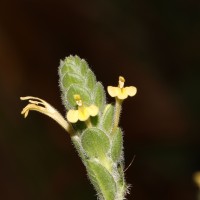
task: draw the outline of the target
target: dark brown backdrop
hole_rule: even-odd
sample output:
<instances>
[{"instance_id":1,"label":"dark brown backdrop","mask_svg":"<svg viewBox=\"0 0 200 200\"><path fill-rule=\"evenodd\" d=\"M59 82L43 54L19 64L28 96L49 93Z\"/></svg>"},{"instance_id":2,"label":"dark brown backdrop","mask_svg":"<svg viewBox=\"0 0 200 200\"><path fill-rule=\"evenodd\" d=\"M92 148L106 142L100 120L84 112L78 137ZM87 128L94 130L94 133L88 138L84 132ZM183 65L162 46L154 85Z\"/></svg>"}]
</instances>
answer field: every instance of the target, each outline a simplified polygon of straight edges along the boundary
<instances>
[{"instance_id":1,"label":"dark brown backdrop","mask_svg":"<svg viewBox=\"0 0 200 200\"><path fill-rule=\"evenodd\" d=\"M88 183L84 168L74 150L67 134L53 121L33 111L25 121L19 113L25 104L19 100L20 96L31 95L41 97L53 105L64 114L64 109L61 103L58 82L57 68L59 64L59 60L71 54L76 54L87 60L100 81L106 86L116 84L119 75L126 77L127 85L135 85L138 89L138 95L125 101L121 118L121 124L124 131L126 166L130 163L134 155L137 155L132 165L127 171L127 181L132 184L131 194L127 199L148 200L162 199L167 200L188 200L195 199L197 190L192 181L193 171L200 170L199 101L200 103L199 86L200 42L199 38L200 30L200 1L190 0L181 1L177 0L162 1L132 0L121 1L117 0L110 1L48 0L1 0L0 5L0 87L1 94L0 119L0 200L35 200L96 199L92 186ZM113 101L109 97L107 101Z\"/></svg>"}]
</instances>

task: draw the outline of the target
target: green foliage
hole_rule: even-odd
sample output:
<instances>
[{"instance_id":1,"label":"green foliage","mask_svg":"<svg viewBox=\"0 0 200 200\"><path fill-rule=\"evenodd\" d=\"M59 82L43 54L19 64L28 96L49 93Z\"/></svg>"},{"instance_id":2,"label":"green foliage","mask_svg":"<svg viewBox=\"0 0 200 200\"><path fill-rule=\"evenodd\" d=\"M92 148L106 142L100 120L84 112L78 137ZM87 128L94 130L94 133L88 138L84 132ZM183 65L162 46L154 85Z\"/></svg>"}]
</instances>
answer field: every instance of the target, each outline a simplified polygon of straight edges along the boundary
<instances>
[{"instance_id":1,"label":"green foliage","mask_svg":"<svg viewBox=\"0 0 200 200\"><path fill-rule=\"evenodd\" d=\"M87 121L83 122L78 121L76 124L72 124L74 131L72 138L73 143L79 154L87 170L88 176L95 188L99 199L104 200L123 200L127 189L124 178L123 163L123 143L122 132L119 127L113 127L115 115L121 113L115 111L116 108L111 104L106 104L105 92L102 84L96 80L96 77L89 67L86 61L76 56L70 56L61 61L59 69L59 83L62 94L62 100L66 110L77 109L77 104L74 98L75 93L76 94L80 95L84 106L96 105L98 107L99 111L98 115L94 117L90 117Z\"/></svg>"}]
</instances>

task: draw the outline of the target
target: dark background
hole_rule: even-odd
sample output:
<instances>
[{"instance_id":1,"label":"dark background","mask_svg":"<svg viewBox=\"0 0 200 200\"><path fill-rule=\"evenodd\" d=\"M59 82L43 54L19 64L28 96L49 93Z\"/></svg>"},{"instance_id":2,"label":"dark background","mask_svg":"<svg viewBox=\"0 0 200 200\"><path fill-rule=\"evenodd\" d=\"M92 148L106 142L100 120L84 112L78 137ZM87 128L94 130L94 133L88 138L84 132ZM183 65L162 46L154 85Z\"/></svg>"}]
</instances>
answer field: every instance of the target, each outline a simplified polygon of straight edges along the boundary
<instances>
[{"instance_id":1,"label":"dark background","mask_svg":"<svg viewBox=\"0 0 200 200\"><path fill-rule=\"evenodd\" d=\"M200 99L200 67L200 5L199 0L170 0L166 1L130 0L104 0L100 1L60 0L0 0L0 7L0 128L0 200L33 200L96 199L95 193L88 181L84 167L71 144L69 136L55 122L41 114L32 112L26 120L20 115L21 109L27 104L20 101L18 97L29 95L36 96L44 99L54 106L64 115L65 111L61 103L57 71L60 60L71 54L76 54L87 60L97 77L105 85L116 85L120 74L126 78L126 84L135 86L139 89L136 96L125 101L121 118L121 125L124 131L126 167L131 161L135 154L137 156L127 171L127 181L132 184L131 194L127 199L148 200L191 200L196 199L197 188L192 180L192 173L200 169L200 129L199 125ZM108 97L109 102L114 100Z\"/></svg>"}]
</instances>

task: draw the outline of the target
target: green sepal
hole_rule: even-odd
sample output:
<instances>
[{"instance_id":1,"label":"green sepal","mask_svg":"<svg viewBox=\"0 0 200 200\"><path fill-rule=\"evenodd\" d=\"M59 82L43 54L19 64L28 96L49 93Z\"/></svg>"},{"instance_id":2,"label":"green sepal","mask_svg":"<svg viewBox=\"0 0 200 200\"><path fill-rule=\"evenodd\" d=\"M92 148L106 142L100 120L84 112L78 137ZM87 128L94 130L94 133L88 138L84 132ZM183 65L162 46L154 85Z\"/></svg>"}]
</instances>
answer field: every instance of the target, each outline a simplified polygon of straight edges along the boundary
<instances>
[{"instance_id":1,"label":"green sepal","mask_svg":"<svg viewBox=\"0 0 200 200\"><path fill-rule=\"evenodd\" d=\"M111 157L114 162L118 162L121 159L123 147L123 139L122 132L120 128L116 128L116 129L113 134L112 139L111 153Z\"/></svg>"},{"instance_id":2,"label":"green sepal","mask_svg":"<svg viewBox=\"0 0 200 200\"><path fill-rule=\"evenodd\" d=\"M85 151L86 155L90 158L97 158L103 160L105 159L106 155L109 150L110 146L110 142L108 136L101 130L97 128L93 127L94 128L89 128L87 129L83 132L81 140L82 146Z\"/></svg>"},{"instance_id":3,"label":"green sepal","mask_svg":"<svg viewBox=\"0 0 200 200\"><path fill-rule=\"evenodd\" d=\"M109 200L113 200L115 199L116 189L116 184L112 176L105 167L104 167L99 163L93 160L88 160L87 163L87 168L88 174L90 179L97 191L99 196L99 199Z\"/></svg>"},{"instance_id":4,"label":"green sepal","mask_svg":"<svg viewBox=\"0 0 200 200\"><path fill-rule=\"evenodd\" d=\"M100 111L104 108L106 101L105 93L104 90L103 85L99 82L98 81L94 89L93 97L93 101L96 106L98 106Z\"/></svg>"},{"instance_id":5,"label":"green sepal","mask_svg":"<svg viewBox=\"0 0 200 200\"><path fill-rule=\"evenodd\" d=\"M70 86L66 93L66 96L63 98L65 99L67 103L66 105L67 109L75 109L77 105L75 99L74 100L74 95L78 95L77 94L81 96L82 101L84 102L84 106L88 106L92 104L91 97L88 90L84 87L79 85L74 84Z\"/></svg>"},{"instance_id":6,"label":"green sepal","mask_svg":"<svg viewBox=\"0 0 200 200\"><path fill-rule=\"evenodd\" d=\"M114 110L114 106L111 104L110 104L106 105L106 106L103 113L101 117L101 123L100 125L103 130L108 133L110 133L112 130L113 126Z\"/></svg>"}]
</instances>

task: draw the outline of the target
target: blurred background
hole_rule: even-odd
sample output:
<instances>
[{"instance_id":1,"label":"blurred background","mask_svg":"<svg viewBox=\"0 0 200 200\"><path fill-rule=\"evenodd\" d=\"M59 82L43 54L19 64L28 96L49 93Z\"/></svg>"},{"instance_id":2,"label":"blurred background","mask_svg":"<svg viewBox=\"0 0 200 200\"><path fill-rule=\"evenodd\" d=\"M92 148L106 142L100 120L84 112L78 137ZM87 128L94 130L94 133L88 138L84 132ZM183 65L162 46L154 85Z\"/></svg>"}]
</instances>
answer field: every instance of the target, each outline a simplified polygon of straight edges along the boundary
<instances>
[{"instance_id":1,"label":"blurred background","mask_svg":"<svg viewBox=\"0 0 200 200\"><path fill-rule=\"evenodd\" d=\"M139 89L136 96L125 101L121 118L121 125L124 131L125 156L127 167L135 155L134 163L126 170L127 182L132 184L131 193L127 198L141 200L191 200L196 199L197 189L192 179L192 175L195 171L200 170L200 129L199 115L200 111L200 38L200 2L196 0L170 0L166 1L130 0L98 0L94 1L66 0L0 0L0 7L0 118L0 200L35 200L96 199L95 193L87 178L85 169L75 151L66 132L52 120L41 114L32 112L26 120L19 114L26 103L19 100L20 96L32 95L46 100L64 115L65 111L61 103L57 72L60 60L71 54L79 56L87 60L99 80L104 86L117 84L119 74L126 78L126 85L134 85ZM114 101L108 97L108 102Z\"/></svg>"}]
</instances>

